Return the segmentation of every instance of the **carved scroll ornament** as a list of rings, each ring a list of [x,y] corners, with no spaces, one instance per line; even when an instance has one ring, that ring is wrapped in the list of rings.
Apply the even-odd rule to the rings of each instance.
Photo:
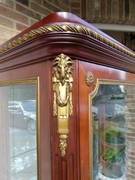
[[[58,128],[57,133],[59,134],[60,140],[59,147],[61,152],[61,156],[64,157],[66,153],[67,143],[66,144],[67,135],[69,132],[68,124],[69,118],[73,113],[72,96],[72,84],[73,80],[72,75],[73,67],[73,63],[70,57],[69,57],[62,53],[55,58],[53,64],[53,80],[52,78],[54,95],[53,108],[53,115],[58,117],[57,118],[58,124]]]

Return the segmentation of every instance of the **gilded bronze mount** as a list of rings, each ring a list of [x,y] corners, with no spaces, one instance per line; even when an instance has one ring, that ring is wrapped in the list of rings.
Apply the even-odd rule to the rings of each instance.
[[[88,86],[92,86],[92,85],[94,82],[94,77],[93,73],[89,71],[90,72],[87,72],[85,77],[85,81],[87,85]]]
[[[56,116],[57,116],[57,125],[58,127],[57,132],[59,135],[60,141],[59,146],[61,154],[62,158],[63,157],[66,155],[66,151],[67,145],[66,140],[68,136],[67,136],[69,132],[68,122],[69,120],[69,116],[72,116],[73,114],[72,95],[72,84],[73,80],[72,75],[73,67],[73,63],[70,57],[62,53],[55,58],[53,64],[53,71],[52,69],[53,76],[52,80],[53,84],[54,97],[53,104],[53,115]]]

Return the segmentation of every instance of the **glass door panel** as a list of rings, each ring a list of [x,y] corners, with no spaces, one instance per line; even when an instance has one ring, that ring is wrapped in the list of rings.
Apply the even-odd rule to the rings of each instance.
[[[93,152],[91,157],[93,157],[93,169],[92,167],[93,180],[125,180],[129,173],[132,169],[132,156],[134,159],[133,148],[135,146],[135,142],[132,138],[135,131],[134,121],[135,115],[135,85],[118,85],[100,84],[98,89],[90,98],[92,110],[91,116],[92,124],[90,123],[90,127],[92,125],[93,129],[92,141],[93,143]]]
[[[8,85],[0,87],[0,148],[0,159],[1,163],[0,168],[0,179],[5,180],[37,180],[37,137],[36,125],[37,123],[37,87],[36,83],[32,83],[28,84],[22,83],[23,84]]]

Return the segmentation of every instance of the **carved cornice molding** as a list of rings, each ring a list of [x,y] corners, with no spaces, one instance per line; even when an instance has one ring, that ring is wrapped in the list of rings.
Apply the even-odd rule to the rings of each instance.
[[[93,30],[89,28],[75,24],[49,24],[51,25],[39,27],[35,29],[30,31],[22,36],[17,38],[18,39],[14,40],[10,43],[1,48],[0,49],[0,53],[2,53],[12,48],[17,46],[22,43],[28,40],[37,36],[46,33],[44,34],[55,32],[70,32],[84,34],[92,37],[112,47],[117,50],[134,58],[135,58],[135,54],[129,50],[117,44],[105,37],[99,34]]]

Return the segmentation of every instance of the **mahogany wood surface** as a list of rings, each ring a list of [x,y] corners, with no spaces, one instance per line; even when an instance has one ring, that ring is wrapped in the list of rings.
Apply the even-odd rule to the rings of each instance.
[[[113,80],[114,82],[114,80],[118,82],[118,80],[120,84],[127,82],[128,83],[134,83],[135,85],[135,76],[134,74],[119,70],[113,69],[115,68],[110,68],[94,64],[80,61],[79,64],[79,111],[80,132],[80,165],[81,169],[80,170],[81,174],[80,179],[83,180],[92,180],[92,173],[90,170],[93,164],[92,163],[92,157],[90,157],[90,151],[93,151],[92,144],[90,144],[90,135],[92,132],[92,127],[89,126],[89,121],[91,121],[91,119],[89,119],[90,108],[89,105],[89,95],[93,92],[96,87],[97,83],[97,79],[106,79],[111,82]],[[89,71],[93,73],[94,77],[94,82],[92,86],[90,87],[86,85],[85,80],[86,73],[89,72]]]
[[[39,98],[39,108],[38,106],[39,112],[39,118],[37,124],[38,122],[38,130],[37,134],[38,134],[37,138],[38,144],[37,143],[38,153],[38,166],[39,176],[39,180],[45,180],[43,179],[52,180],[51,175],[51,163],[50,158],[51,160],[50,139],[50,123],[49,118],[50,120],[50,114],[52,114],[52,111],[50,113],[50,109],[52,110],[52,105],[50,101],[51,97],[50,95],[51,89],[50,66],[49,68],[51,62],[47,61],[41,63],[24,67],[16,69],[17,70],[12,70],[1,73],[0,74],[0,83],[5,81],[12,82],[12,80],[16,80],[29,78],[34,77],[39,77],[40,84],[39,87],[39,97],[37,97],[37,101]]]
[[[98,64],[104,65],[110,67],[112,67],[135,73],[134,64],[135,66],[135,59],[119,51],[104,43],[99,41],[88,35],[72,32],[50,32],[52,33],[47,33],[39,35],[28,40],[0,54],[0,72],[30,64],[36,63],[40,61],[44,61],[55,57],[60,53],[66,53],[70,55],[70,56],[79,60],[91,62]],[[63,12],[55,13],[48,16],[34,25],[22,32],[4,44],[0,46],[0,48],[17,38],[33,29],[38,28],[36,27],[42,26],[53,23],[67,23],[83,25],[93,30],[99,34],[101,34],[114,42],[120,46],[126,49],[128,48],[126,47],[105,34],[96,28],[74,15],[70,13]],[[115,57],[115,62],[114,60]]]
[[[88,23],[77,16],[71,13],[67,12],[55,12],[57,13],[53,13],[44,18],[31,26],[17,35],[6,42],[2,45],[2,46],[10,42],[11,42],[21,36],[25,34],[31,30],[35,29],[41,26],[43,26],[54,23],[61,23],[59,22],[66,23],[70,23],[79,24],[89,28],[93,30],[99,34],[104,35],[102,36],[106,37],[111,40],[117,44],[120,44],[122,47],[123,45],[112,38],[103,32],[101,31],[97,28]]]
[[[72,33],[54,33],[50,34],[46,34],[42,35],[23,43],[19,46],[0,54],[0,72],[32,64],[50,59],[51,59],[57,56],[58,54],[63,53],[70,55],[72,58],[76,58],[83,61],[91,62],[102,65],[119,69],[123,69],[123,70],[135,73],[135,59],[109,46],[105,44],[100,43],[99,41],[94,39],[89,36],[80,34]]]
[[[113,48],[108,45],[97,40],[90,36],[73,32],[51,32],[53,33],[42,34],[22,43],[19,45],[0,54],[0,82],[11,80],[38,76],[40,83],[40,94],[39,98],[40,104],[40,117],[38,129],[39,134],[38,139],[39,146],[38,151],[39,155],[39,172],[40,180],[92,180],[91,177],[90,167],[92,166],[89,155],[89,147],[92,151],[92,145],[89,146],[89,117],[88,96],[94,89],[98,78],[113,79],[123,81],[135,81],[135,59]],[[52,78],[52,64],[55,57],[62,53],[63,53],[71,57],[74,63],[73,78],[73,115],[69,119],[69,132],[67,140],[68,147],[67,148],[65,158],[61,157],[59,147],[59,138],[57,132],[57,117],[53,117],[53,101]],[[82,25],[90,28],[110,39],[118,44],[120,44],[100,31],[74,15],[67,13],[53,13],[21,33],[7,42],[5,44],[10,42],[33,29],[37,28],[37,27],[52,23],[73,23]],[[94,84],[90,87],[87,86],[85,82],[85,76],[87,71],[91,71],[94,75]]]

